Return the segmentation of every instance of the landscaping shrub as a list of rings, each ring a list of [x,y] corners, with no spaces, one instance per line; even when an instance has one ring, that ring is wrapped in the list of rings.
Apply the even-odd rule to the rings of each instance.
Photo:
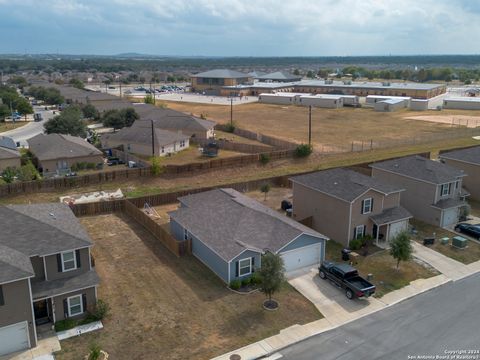
[[[261,164],[266,165],[270,160],[270,156],[267,154],[263,153],[261,154],[260,155],[260,159],[259,159]]]
[[[98,344],[94,343],[92,343],[89,348],[90,351],[88,356],[88,360],[98,360],[101,354],[101,348]]]
[[[236,127],[234,123],[227,123],[225,126],[225,131],[229,133],[233,133],[234,132]]]
[[[98,299],[95,309],[93,313],[95,320],[101,320],[105,318],[108,315],[110,308],[109,304],[104,301],[100,299]]]
[[[258,272],[254,272],[250,278],[250,282],[252,285],[256,285],[261,283],[261,279],[259,274]]]
[[[298,157],[305,157],[309,156],[312,152],[313,151],[313,147],[311,145],[307,144],[299,144],[295,150],[295,156]]]
[[[156,156],[152,157],[151,156],[150,162],[151,160],[151,174],[155,176],[161,174],[163,169],[161,165],[160,158]]]
[[[58,332],[68,330],[74,328],[78,324],[77,320],[71,319],[63,319],[65,320],[57,321],[55,324],[55,331]]]
[[[230,287],[232,290],[236,290],[240,289],[241,285],[241,284],[240,280],[234,280],[230,282]]]
[[[246,277],[248,278],[243,278],[241,281],[241,286],[244,287],[248,286],[250,283],[250,279],[251,281],[250,277]]]
[[[363,243],[362,239],[353,239],[355,240],[351,240],[349,244],[349,248],[352,250],[357,250],[361,248],[363,244]]]

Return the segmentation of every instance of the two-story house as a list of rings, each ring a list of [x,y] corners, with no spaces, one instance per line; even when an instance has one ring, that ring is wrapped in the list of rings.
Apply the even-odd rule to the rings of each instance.
[[[371,164],[373,178],[401,187],[406,190],[401,199],[401,204],[418,219],[427,223],[443,227],[451,226],[459,222],[460,209],[466,205],[465,197],[469,195],[462,190],[462,179],[466,175],[463,171],[442,163],[418,156],[410,156]]]
[[[96,305],[96,290],[99,279],[91,264],[90,251],[92,243],[87,233],[67,205],[58,203],[47,204],[15,205],[0,206],[0,356],[9,353],[36,346],[37,342],[37,326],[55,322],[69,318],[79,318],[83,316]]]
[[[389,240],[403,230],[407,229],[411,214],[400,205],[400,196],[404,189],[348,169],[337,168],[298,176],[291,178],[293,186],[293,217],[298,221],[304,222],[306,219],[311,224],[312,228],[324,234],[330,238],[348,247],[350,241],[368,235],[373,237],[377,245],[387,247]]]

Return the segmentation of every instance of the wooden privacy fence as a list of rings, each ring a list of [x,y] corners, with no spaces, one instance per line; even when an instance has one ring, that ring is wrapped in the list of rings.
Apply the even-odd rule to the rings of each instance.
[[[129,217],[133,219],[147,230],[169,250],[178,257],[191,252],[191,240],[178,241],[166,230],[158,223],[142,210],[138,208],[135,204],[127,200],[125,202],[125,212]]]
[[[133,179],[141,177],[150,176],[151,174],[150,168],[131,168],[133,169],[124,168],[126,169],[101,172],[71,177],[63,177],[46,179],[34,181],[20,182],[5,184],[0,186],[0,196],[4,196],[22,193],[30,193],[42,191],[51,191],[61,189],[67,189],[87,186],[127,179]]]
[[[258,141],[262,143],[267,145],[272,146],[278,149],[292,149],[297,148],[298,144],[281,139],[259,133],[254,132],[244,129],[240,129],[235,126],[233,133],[239,136],[252,140]],[[216,130],[227,132],[227,125],[223,124],[217,124],[215,127]]]
[[[249,154],[255,154],[275,150],[275,148],[271,146],[266,145],[252,144],[239,143],[231,141],[224,139],[217,139],[215,141],[219,147],[221,149],[234,151]],[[194,142],[201,146],[204,146],[210,142],[210,140],[202,139],[195,139]]]

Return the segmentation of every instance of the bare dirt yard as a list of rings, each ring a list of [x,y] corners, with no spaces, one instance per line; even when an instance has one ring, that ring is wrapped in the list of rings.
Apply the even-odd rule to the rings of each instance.
[[[263,294],[238,295],[232,292],[207,268],[192,256],[176,258],[144,229],[123,215],[112,215],[80,218],[94,242],[93,254],[97,271],[101,280],[98,296],[108,302],[111,308],[110,314],[104,321],[103,330],[62,341],[62,349],[56,358],[62,360],[82,359],[91,344],[97,343],[115,359],[207,359],[277,333],[282,329],[295,324],[304,324],[323,317],[311,303],[286,283],[276,297],[281,305],[278,311],[268,312],[262,309]]]
[[[352,142],[357,143],[364,142],[366,147],[371,141],[379,143],[383,142],[404,140],[408,141],[415,137],[419,139],[441,133],[455,131],[449,123],[412,120],[411,117],[426,116],[425,112],[417,112],[406,110],[388,113],[376,112],[370,108],[353,108],[331,109],[314,108],[312,112],[312,140],[316,150],[332,150],[348,148]],[[308,142],[308,108],[304,107],[253,103],[234,106],[233,118],[238,127],[288,140],[303,143]],[[180,111],[197,115],[206,114],[207,118],[220,123],[228,123],[230,118],[230,107],[216,105],[169,102],[168,107]],[[471,112],[464,112],[463,115],[471,115]]]
[[[480,116],[475,116],[456,114],[452,114],[448,115],[432,115],[410,116],[406,117],[406,119],[411,120],[417,120],[436,123],[442,124],[446,124],[452,126],[464,126],[469,128],[473,128],[480,127]]]

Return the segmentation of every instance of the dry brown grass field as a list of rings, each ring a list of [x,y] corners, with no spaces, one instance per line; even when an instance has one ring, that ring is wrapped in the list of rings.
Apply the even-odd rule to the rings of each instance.
[[[350,108],[334,109],[312,108],[312,142],[317,150],[348,148],[352,142],[370,144],[371,139],[375,143],[382,142],[417,139],[432,137],[437,134],[458,130],[458,127],[447,123],[439,123],[428,121],[421,121],[407,118],[418,116],[432,115],[438,114],[433,111],[419,112],[404,110],[390,113],[376,112],[370,108]],[[308,142],[308,108],[304,107],[252,103],[235,106],[233,110],[233,120],[238,127],[297,142],[302,143]],[[207,118],[220,123],[226,123],[230,121],[230,106],[190,103],[168,102],[168,108],[196,115],[206,114]],[[441,114],[446,115],[460,114],[473,116],[480,114],[480,112],[444,110]]]

